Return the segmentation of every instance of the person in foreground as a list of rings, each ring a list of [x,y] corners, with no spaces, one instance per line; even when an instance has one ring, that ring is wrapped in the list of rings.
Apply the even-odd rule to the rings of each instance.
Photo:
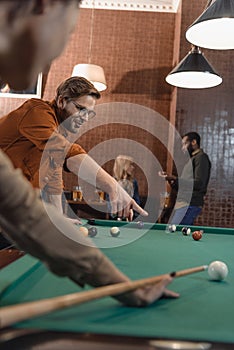
[[[170,219],[170,223],[174,224],[189,225],[193,225],[195,220],[200,213],[204,204],[204,197],[207,191],[208,182],[210,177],[211,163],[208,156],[200,147],[200,135],[195,132],[187,132],[182,138],[182,152],[187,152],[188,151],[191,158],[185,165],[179,178],[173,175],[159,173],[159,175],[165,178],[174,189],[178,190],[178,183],[182,184],[184,188],[177,197],[177,200],[172,218]],[[190,202],[187,201],[186,184],[188,183],[192,183],[192,194]],[[190,165],[192,161],[192,168]]]
[[[33,189],[31,185],[24,177],[19,169],[15,169],[6,155],[0,152],[0,177],[2,185],[0,189],[0,225],[9,238],[16,243],[18,247],[38,258],[53,272],[60,276],[66,276],[80,285],[89,284],[94,287],[127,281],[128,277],[116,268],[102,253],[99,249],[95,248],[89,239],[80,235],[79,242],[75,242],[64,235],[64,231],[77,235],[77,229],[61,215],[55,207],[49,204],[43,205],[37,190]],[[17,89],[27,88],[35,82],[35,76],[47,66],[56,57],[60,54],[76,20],[79,1],[75,0],[29,0],[10,0],[0,1],[1,20],[0,27],[0,76],[12,86]],[[152,303],[161,297],[178,297],[177,293],[167,290],[167,286],[172,280],[171,275],[167,275],[158,284],[114,297],[128,306],[144,306]],[[25,61],[22,55],[26,44],[30,58]]]

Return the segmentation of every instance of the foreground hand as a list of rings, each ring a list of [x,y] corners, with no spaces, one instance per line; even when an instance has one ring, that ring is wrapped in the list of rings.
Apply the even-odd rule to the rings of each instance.
[[[116,296],[116,298],[124,304],[128,306],[136,306],[141,307],[149,305],[161,298],[178,298],[179,294],[166,288],[169,283],[174,279],[168,274],[159,282],[156,284],[142,288],[140,288],[135,291]]]
[[[164,297],[165,298],[175,298],[179,297],[179,294],[173,291],[166,289],[166,287],[173,279],[170,275],[166,275],[161,281],[156,284],[142,288],[136,291],[139,295],[143,302],[143,305],[147,305],[151,304],[157,300]]]

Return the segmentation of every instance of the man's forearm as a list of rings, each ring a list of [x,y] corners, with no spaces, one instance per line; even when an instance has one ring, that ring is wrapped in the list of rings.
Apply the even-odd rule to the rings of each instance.
[[[54,205],[60,213],[63,213],[62,202],[62,198],[61,194],[56,195],[50,194],[48,196],[48,202]]]
[[[32,188],[28,181],[23,177],[20,170],[15,170],[5,155],[0,150],[0,177],[4,184],[0,189],[0,225],[7,235],[19,248],[41,260],[50,270],[58,275],[68,277],[81,286],[87,283],[95,287],[121,282],[128,281],[128,278],[112,264],[110,260],[102,254],[100,250],[94,246],[93,242],[88,238],[79,233],[77,229],[70,223],[51,205],[47,204],[43,205],[38,192]],[[126,304],[131,305],[140,306],[145,304],[144,298],[136,292],[128,293],[115,297],[120,301]]]
[[[76,174],[80,178],[96,187],[98,187],[108,194],[111,202],[112,213],[117,213],[120,217],[124,216],[130,219],[131,213],[131,209],[133,209],[143,216],[147,216],[149,214],[141,208],[127,193],[117,182],[116,180],[97,164],[89,155],[85,154],[81,154],[70,158],[67,161],[67,165],[68,169]]]
[[[120,282],[126,280],[126,277],[96,248],[91,240],[79,233],[77,228],[69,222],[51,205],[43,205],[38,191],[34,190],[29,183],[22,175],[19,169],[15,170],[5,155],[0,151],[0,178],[5,185],[0,187],[0,225],[7,235],[18,247],[43,261],[56,274],[69,277],[77,283],[80,284],[88,283],[94,286],[103,285]]]

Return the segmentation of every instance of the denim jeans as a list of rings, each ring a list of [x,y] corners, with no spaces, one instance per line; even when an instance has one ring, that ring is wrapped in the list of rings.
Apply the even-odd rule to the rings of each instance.
[[[174,224],[187,225],[193,225],[196,218],[200,213],[202,209],[201,207],[193,206],[186,206],[175,210],[172,218],[170,219],[170,223]]]

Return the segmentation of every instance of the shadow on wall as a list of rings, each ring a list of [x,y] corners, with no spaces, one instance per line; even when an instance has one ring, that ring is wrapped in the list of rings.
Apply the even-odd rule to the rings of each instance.
[[[170,95],[172,91],[173,87],[166,83],[165,78],[172,67],[162,67],[154,69],[145,69],[133,71],[130,71],[124,74],[121,80],[117,85],[112,91],[112,93],[125,94],[144,94],[153,96],[155,100],[155,98],[159,98],[163,95]]]

